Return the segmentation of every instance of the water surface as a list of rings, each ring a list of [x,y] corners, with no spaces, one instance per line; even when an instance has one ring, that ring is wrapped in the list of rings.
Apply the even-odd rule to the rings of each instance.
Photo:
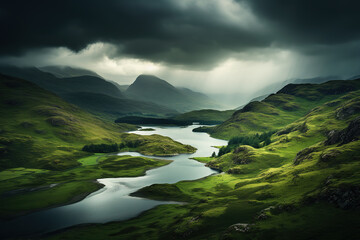
[[[1,230],[5,236],[37,235],[84,223],[104,223],[112,221],[126,220],[137,216],[141,213],[156,206],[163,204],[179,204],[176,202],[151,200],[143,198],[128,196],[132,193],[142,188],[153,184],[166,183],[174,183],[184,180],[193,180],[217,173],[216,171],[204,166],[204,164],[188,158],[203,156],[209,156],[218,150],[212,146],[226,145],[227,141],[211,138],[207,133],[196,133],[191,130],[198,126],[193,126],[183,127],[151,127],[156,131],[134,131],[133,133],[144,135],[158,134],[171,137],[173,139],[182,143],[192,145],[198,149],[194,154],[182,154],[170,157],[156,157],[154,158],[174,160],[173,162],[165,166],[147,171],[145,176],[124,178],[112,178],[98,179],[99,182],[105,185],[103,188],[91,194],[81,201],[76,203],[37,212],[6,222],[1,222]],[[121,155],[144,156],[135,152],[127,152],[117,154]]]

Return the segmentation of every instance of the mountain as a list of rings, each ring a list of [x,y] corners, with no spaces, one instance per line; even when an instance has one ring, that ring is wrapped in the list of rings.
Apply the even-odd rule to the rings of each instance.
[[[89,92],[109,95],[114,97],[123,98],[121,91],[113,84],[101,78],[94,76],[80,76],[74,77],[58,78],[53,75],[49,73],[44,72],[36,68],[28,68],[6,67],[0,67],[0,72],[4,74],[20,78],[25,79],[34,83],[45,89],[53,92],[59,95],[74,92]]]
[[[165,81],[155,76],[149,75],[140,75],[128,88],[124,94],[130,98],[145,101],[151,102],[168,107],[169,108],[175,109],[180,112],[184,112],[194,110],[206,108],[216,108],[220,106],[213,102],[210,98],[203,94],[195,92],[185,88],[177,88]]]
[[[44,67],[40,67],[39,69],[44,72],[50,73],[55,76],[59,78],[66,78],[84,76],[91,76],[101,78],[103,78],[95,72],[85,69],[80,68],[76,68],[68,66],[46,66]]]
[[[171,116],[177,113],[175,110],[171,109],[151,103],[143,102],[136,100],[126,99],[120,90],[114,84],[96,76],[82,76],[74,77],[58,78],[51,74],[40,70],[36,68],[26,68],[8,67],[2,66],[0,68],[0,72],[12,76],[28,80],[47,90],[52,92],[72,103],[82,107],[91,112],[114,120],[120,116],[129,114],[162,116]]]
[[[336,98],[350,92],[360,88],[360,79],[356,80],[343,80],[331,81],[320,84],[289,84],[276,93],[270,95],[262,101],[257,101],[249,103],[243,108],[235,112],[230,119],[219,125],[213,128],[207,128],[197,129],[207,131],[213,136],[226,139],[236,136],[240,136],[246,134],[253,134],[276,130],[298,119],[306,114],[310,110],[318,105]]]

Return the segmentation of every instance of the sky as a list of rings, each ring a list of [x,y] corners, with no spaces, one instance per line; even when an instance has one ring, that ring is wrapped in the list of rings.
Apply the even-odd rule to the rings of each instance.
[[[2,0],[0,4],[0,26],[2,34],[0,38],[0,64],[11,64],[19,66],[33,66],[66,65],[88,69],[96,72],[106,78],[122,84],[131,84],[139,74],[153,74],[177,86],[182,86],[210,94],[225,94],[248,96],[269,85],[292,78],[308,78],[320,76],[337,76],[345,78],[360,74],[360,2],[355,0],[180,0],[109,0],[105,1],[91,0],[35,0],[31,1],[19,0]]]

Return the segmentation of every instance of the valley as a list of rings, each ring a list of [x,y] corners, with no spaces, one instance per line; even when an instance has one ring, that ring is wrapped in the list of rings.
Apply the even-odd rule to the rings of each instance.
[[[158,118],[131,116],[110,121],[108,116],[95,115],[67,102],[66,95],[58,96],[27,81],[1,74],[1,165],[0,178],[2,237],[24,237],[51,239],[66,239],[76,235],[78,239],[204,239],[286,239],[290,236],[296,240],[315,235],[320,239],[338,239],[343,231],[336,228],[323,232],[320,227],[325,223],[329,226],[346,225],[347,220],[354,223],[345,228],[350,235],[358,234],[356,227],[359,202],[359,155],[360,80],[332,81],[320,84],[290,84],[260,101],[253,100],[241,109],[223,111],[207,109],[191,111],[168,118]],[[299,235],[298,228],[308,228],[307,232]],[[94,106],[98,102],[85,101]],[[139,129],[144,122],[150,124]],[[215,126],[193,124],[219,124]],[[91,225],[81,226],[84,222]]]

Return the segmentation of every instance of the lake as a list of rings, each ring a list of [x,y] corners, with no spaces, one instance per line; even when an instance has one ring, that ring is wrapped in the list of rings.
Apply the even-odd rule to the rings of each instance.
[[[145,176],[124,178],[112,178],[98,179],[99,182],[105,185],[103,188],[91,194],[81,201],[76,203],[37,212],[5,222],[1,223],[2,232],[7,236],[32,236],[39,235],[64,228],[80,224],[89,223],[102,223],[125,220],[136,217],[143,212],[161,204],[181,204],[177,202],[151,200],[143,198],[128,196],[132,193],[142,188],[153,184],[170,183],[174,183],[184,180],[193,180],[205,177],[217,173],[217,172],[190,158],[197,157],[211,156],[211,153],[219,151],[212,146],[226,145],[227,141],[212,138],[206,133],[191,132],[196,127],[200,127],[197,125],[183,127],[166,127],[150,126],[156,131],[135,131],[131,133],[145,135],[158,134],[169,137],[184,144],[192,145],[198,149],[194,154],[182,154],[170,157],[151,157],[153,158],[174,160],[173,162],[165,166],[147,171]],[[120,155],[144,156],[135,152],[126,152],[117,154]]]

